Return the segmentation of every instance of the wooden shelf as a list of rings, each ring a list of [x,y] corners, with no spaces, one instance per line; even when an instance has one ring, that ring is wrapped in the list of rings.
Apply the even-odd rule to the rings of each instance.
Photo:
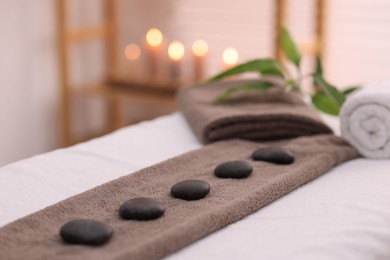
[[[72,97],[94,98],[100,98],[105,101],[116,103],[117,105],[115,114],[118,116],[112,126],[100,131],[89,133],[79,137],[74,136],[69,140],[68,145],[86,141],[93,138],[101,136],[121,127],[154,118],[154,116],[150,116],[143,114],[135,114],[132,120],[127,120],[122,114],[120,107],[120,105],[130,104],[128,103],[139,105],[137,104],[158,108],[163,108],[169,111],[176,111],[175,92],[171,89],[158,88],[150,86],[149,88],[143,84],[131,84],[131,86],[124,84],[118,84],[114,85],[110,84],[95,84],[93,85],[86,85],[72,88],[70,93]]]
[[[103,25],[87,27],[88,28],[82,28],[80,29],[67,32],[66,38],[69,43],[73,43],[91,40],[91,39],[96,38],[104,38],[107,34],[107,26],[103,24]]]
[[[72,89],[72,94],[78,96],[99,96],[114,101],[123,102],[140,103],[150,105],[167,106],[176,107],[175,96],[175,92],[171,90],[159,89],[158,90],[154,89],[141,88],[142,86],[129,87],[120,85],[114,86],[110,84],[96,84],[94,85],[80,86]]]
[[[141,80],[130,80],[123,77],[123,78],[116,76],[115,78],[109,79],[106,83],[106,84],[112,86],[110,87],[114,87],[126,89],[135,89],[143,91],[159,93],[168,94],[172,94],[174,95],[177,91],[177,90],[181,88],[181,85],[177,83],[172,83],[160,81],[154,81],[145,79]]]

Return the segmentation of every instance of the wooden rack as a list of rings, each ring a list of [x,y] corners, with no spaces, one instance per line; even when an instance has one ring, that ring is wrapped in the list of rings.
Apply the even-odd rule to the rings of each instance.
[[[128,102],[142,102],[145,104],[149,104],[161,106],[174,110],[175,106],[174,96],[176,87],[168,86],[157,88],[152,84],[146,84],[142,83],[130,84],[117,79],[115,77],[118,70],[118,63],[117,56],[119,52],[118,45],[118,0],[103,0],[105,13],[103,23],[90,27],[74,29],[69,28],[67,0],[57,0],[58,37],[60,68],[61,94],[61,140],[62,146],[68,146],[114,130],[123,126],[127,123],[121,113],[121,104]],[[105,81],[100,84],[83,86],[77,87],[72,85],[70,81],[69,68],[70,47],[75,44],[95,39],[101,39],[105,42],[106,50],[106,57],[107,69],[105,77]],[[73,121],[72,108],[71,104],[75,97],[95,97],[99,97],[106,102],[108,110],[107,117],[107,127],[98,133],[93,133],[81,138],[77,138],[73,133]],[[325,0],[317,0],[316,8],[317,13],[316,20],[316,42],[302,46],[308,51],[315,55],[322,55],[322,51],[324,46],[324,20]],[[285,23],[286,13],[286,0],[275,0],[275,8],[276,12],[275,17],[275,57],[281,59],[281,52],[277,47],[278,45],[281,25]]]
[[[68,13],[68,9],[67,0],[57,0],[58,36],[60,67],[61,93],[61,142],[62,146],[68,146],[103,134],[119,128],[127,124],[126,120],[121,113],[121,105],[125,103],[139,103],[163,106],[173,111],[175,107],[174,97],[175,93],[172,89],[165,86],[158,86],[158,90],[151,84],[131,84],[116,80],[115,76],[118,70],[118,63],[117,56],[119,52],[118,45],[118,0],[103,0],[105,13],[103,23],[90,27],[74,29],[69,28]],[[69,66],[70,47],[75,44],[96,39],[100,39],[104,41],[106,48],[106,57],[107,69],[104,82],[100,84],[75,87],[70,83]],[[84,137],[79,138],[74,135],[72,131],[73,127],[73,117],[71,109],[72,100],[76,97],[99,97],[107,103],[108,110],[107,117],[107,128],[97,133],[91,133]]]
[[[325,37],[325,22],[326,4],[326,0],[316,0],[315,7],[315,12],[316,12],[314,24],[315,24],[315,37],[313,42],[304,43],[299,46],[302,51],[308,54],[310,54],[316,57],[323,57]],[[287,13],[288,7],[287,0],[275,0],[275,11],[276,9],[275,18],[275,29],[276,35],[274,45],[275,47],[274,52],[274,56],[281,61],[282,57],[282,53],[279,47],[280,35],[281,30],[281,26],[286,24]]]

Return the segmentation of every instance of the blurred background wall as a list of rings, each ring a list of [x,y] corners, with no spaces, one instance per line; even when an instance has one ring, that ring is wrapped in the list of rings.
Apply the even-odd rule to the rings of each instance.
[[[0,136],[0,166],[5,164],[59,147],[59,83],[55,0],[0,0],[0,7]],[[203,38],[209,43],[210,51],[208,59],[208,76],[221,69],[221,53],[224,48],[231,46],[236,48],[240,55],[240,61],[260,57],[271,56],[273,47],[272,32],[273,0],[245,0],[241,1],[227,0],[167,0],[163,1],[143,0],[121,0],[120,20],[121,48],[130,42],[142,42],[146,30],[152,27],[159,27],[168,38],[181,40],[189,48],[191,42],[198,38]],[[386,0],[327,0],[325,63],[326,77],[336,84],[345,85],[370,82],[390,77],[390,15],[390,1]],[[75,47],[71,54],[75,59],[72,69],[75,82],[100,81],[105,64],[101,56],[102,45],[97,41],[86,45]],[[287,24],[293,35],[299,42],[304,43],[312,38],[313,26],[313,0],[288,0]],[[80,131],[102,124],[101,115],[103,114],[101,101],[92,99],[87,102],[75,100],[73,109],[78,117]],[[98,0],[69,0],[74,6],[71,13],[75,24],[97,20],[102,11]],[[124,65],[126,61],[122,52],[117,54]],[[88,116],[77,112],[89,109]]]
[[[59,91],[58,84],[57,53],[55,15],[53,11],[54,1],[50,0],[1,0],[0,5],[0,109],[0,165],[52,149],[57,148],[58,119],[58,95]]]

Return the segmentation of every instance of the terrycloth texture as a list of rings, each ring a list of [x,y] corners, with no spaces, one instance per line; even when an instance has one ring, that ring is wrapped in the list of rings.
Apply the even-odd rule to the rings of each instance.
[[[233,140],[216,143],[199,150],[185,154],[100,186],[70,198],[10,224],[0,229],[0,259],[156,259],[167,255],[227,225],[240,219],[277,199],[287,193],[319,176],[338,164],[357,157],[357,152],[340,138],[332,135],[321,135],[312,137],[304,137],[282,142],[276,144],[290,150],[295,154],[296,160],[292,165],[278,165],[250,160],[251,153],[256,149],[275,143],[260,144],[247,141]],[[109,243],[101,247],[66,245],[62,243],[58,234],[60,226],[65,222],[74,218],[90,218],[106,222],[113,228],[114,234]],[[118,214],[119,207],[125,200],[140,196],[147,196],[161,201],[166,207],[165,215],[158,220],[143,222],[121,220]],[[170,187],[176,183],[188,179],[199,179],[208,181],[211,186],[211,192],[205,199],[190,202],[172,198],[169,193]],[[248,160],[253,166],[254,170],[248,178],[240,180],[226,179],[219,179],[213,175],[213,169],[222,162],[239,159]]]
[[[390,158],[390,80],[377,83],[367,86],[363,89],[352,95],[347,99],[342,108],[340,117],[341,123],[341,132],[343,137],[361,153],[364,157],[381,159]]]
[[[178,93],[178,104],[185,117],[200,141],[204,143],[208,143],[219,140],[236,138],[261,141],[268,140],[277,140],[302,136],[328,133],[332,132],[321,120],[315,112],[304,103],[299,94],[291,92],[287,93],[280,89],[272,89],[262,92],[253,92],[238,95],[226,102],[215,104],[213,102],[216,97],[230,88],[251,81],[244,81],[219,82],[205,85],[200,85],[184,89]]]

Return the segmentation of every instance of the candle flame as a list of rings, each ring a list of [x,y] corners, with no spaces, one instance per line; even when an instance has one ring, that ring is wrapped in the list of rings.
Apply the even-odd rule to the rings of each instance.
[[[193,43],[192,48],[193,54],[200,57],[206,55],[208,51],[208,47],[207,43],[203,40],[197,40]]]
[[[128,44],[125,49],[125,54],[126,58],[130,60],[134,60],[138,59],[141,53],[140,47],[136,44],[132,43],[133,44]]]
[[[149,29],[146,35],[146,40],[149,45],[155,47],[159,46],[162,42],[163,40],[163,36],[160,30],[156,28],[153,28]]]
[[[183,44],[179,41],[174,41],[172,42],[171,42],[168,48],[168,54],[171,59],[175,61],[177,61],[183,58],[185,50]]]
[[[223,61],[228,65],[235,65],[237,63],[239,55],[238,54],[237,50],[233,48],[228,48],[224,50],[223,55]]]

